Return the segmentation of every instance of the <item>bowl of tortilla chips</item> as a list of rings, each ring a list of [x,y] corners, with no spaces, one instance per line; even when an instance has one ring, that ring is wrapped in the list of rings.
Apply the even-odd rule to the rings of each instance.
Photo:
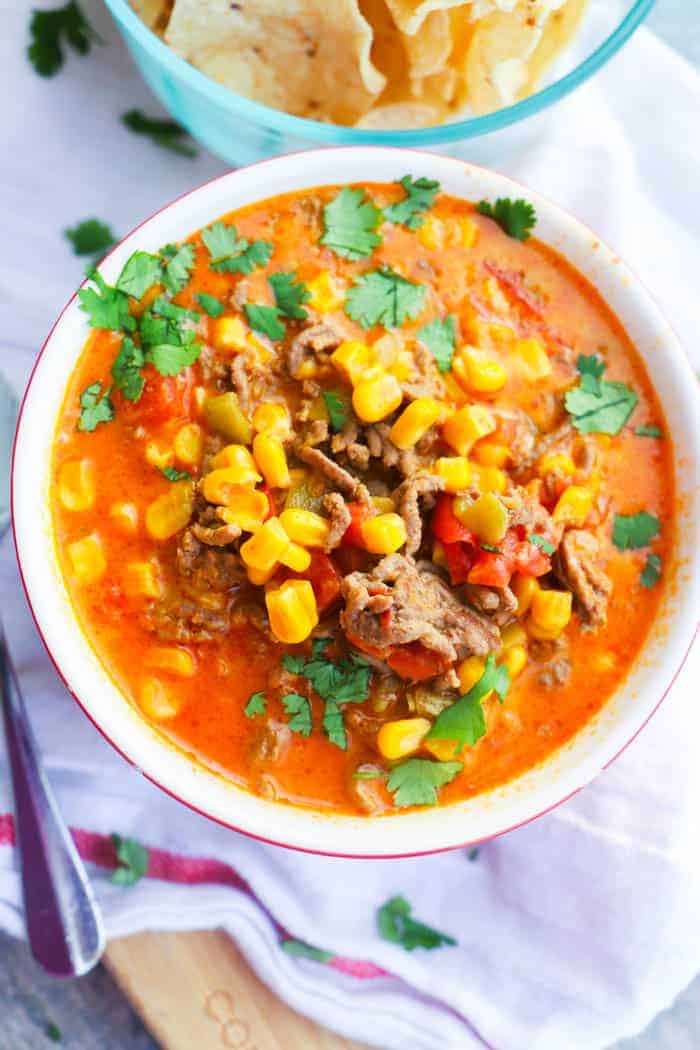
[[[205,146],[235,165],[320,144],[379,144],[455,149],[454,144],[517,124],[566,95],[603,66],[616,53],[651,10],[653,0],[332,0],[106,0],[142,75],[175,119]]]

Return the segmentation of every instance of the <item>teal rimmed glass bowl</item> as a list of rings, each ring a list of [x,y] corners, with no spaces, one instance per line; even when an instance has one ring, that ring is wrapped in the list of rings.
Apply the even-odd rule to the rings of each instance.
[[[486,115],[462,119],[438,126],[412,130],[380,131],[358,129],[297,117],[247,99],[216,83],[176,54],[138,18],[126,0],[105,0],[140,72],[164,106],[204,146],[236,167],[259,159],[323,145],[354,145],[371,144],[428,149],[474,157],[475,149],[462,150],[454,144],[487,136],[527,120],[575,90],[613,57],[652,10],[655,0],[591,0],[579,34],[558,58],[544,87],[525,100]]]

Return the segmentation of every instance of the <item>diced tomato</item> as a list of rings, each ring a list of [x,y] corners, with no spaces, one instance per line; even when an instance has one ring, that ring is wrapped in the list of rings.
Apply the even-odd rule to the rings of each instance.
[[[444,543],[443,546],[450,576],[451,584],[456,585],[466,582],[477,555],[477,550],[473,545],[462,542],[455,543]]]
[[[371,509],[368,504],[357,502],[350,502],[346,504],[351,516],[351,521],[343,536],[343,543],[358,547],[364,547],[361,532],[361,526],[363,522],[367,520],[371,513]]]
[[[300,575],[310,581],[314,592],[319,613],[323,613],[332,606],[339,596],[341,577],[332,560],[328,555],[320,551],[311,551],[311,563],[306,572]]]
[[[406,645],[393,647],[387,658],[387,663],[400,677],[416,681],[427,679],[439,674],[447,668],[449,661],[444,655],[428,649],[421,642],[414,642]]]
[[[481,550],[479,554],[477,560],[469,572],[467,579],[468,583],[500,588],[505,588],[509,583],[513,570],[513,563],[510,558],[502,554],[497,554]]]
[[[453,497],[443,492],[438,498],[432,518],[431,525],[433,534],[445,544],[452,544],[463,541],[476,545],[478,541],[473,532],[463,525],[454,514],[452,509]]]
[[[524,541],[519,547],[514,558],[514,569],[522,574],[537,577],[544,575],[551,570],[551,562],[549,556],[540,548],[528,541]]]
[[[145,385],[140,399],[136,402],[124,401],[124,409],[135,419],[156,423],[181,418],[187,418],[190,414],[194,382],[194,374],[192,369],[188,367],[175,376],[162,376],[152,365],[146,365],[143,370]]]

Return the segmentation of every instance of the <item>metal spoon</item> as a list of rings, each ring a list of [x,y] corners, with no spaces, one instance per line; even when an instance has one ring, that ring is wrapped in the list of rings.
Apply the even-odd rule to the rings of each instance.
[[[104,950],[105,938],[101,915],[81,860],[59,811],[42,764],[0,623],[0,700],[3,710],[15,801],[15,819],[21,863],[26,928],[32,953],[37,962],[51,974],[62,977],[81,976],[93,968]],[[9,471],[11,438],[17,411],[16,400],[0,375],[0,537],[9,526]]]

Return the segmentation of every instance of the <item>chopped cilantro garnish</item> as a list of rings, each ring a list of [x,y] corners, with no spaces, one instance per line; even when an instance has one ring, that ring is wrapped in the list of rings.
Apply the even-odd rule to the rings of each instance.
[[[659,533],[662,524],[657,518],[645,511],[632,515],[615,515],[612,540],[615,546],[620,550],[639,549],[648,545]]]
[[[522,199],[498,198],[494,205],[484,199],[477,204],[477,211],[498,223],[505,233],[514,238],[523,241],[529,238],[530,234],[536,223],[536,213],[533,205]]]
[[[199,292],[195,297],[205,313],[214,318],[218,318],[223,313],[225,308],[223,303],[215,297],[207,293]]]
[[[640,582],[642,586],[648,589],[653,588],[661,577],[662,573],[662,560],[660,556],[655,554],[648,554],[644,568],[640,576]]]
[[[70,45],[80,56],[88,53],[93,42],[102,43],[101,39],[91,26],[77,2],[72,0],[62,7],[46,10],[33,10],[29,26],[30,42],[27,51],[28,57],[36,72],[45,77],[53,76],[63,65],[65,58],[65,46]]]
[[[535,533],[528,535],[529,542],[540,548],[546,555],[552,555],[555,550],[555,546],[543,537]]]
[[[348,403],[340,394],[335,391],[324,391],[322,395],[328,412],[331,428],[336,432],[341,431],[349,419],[349,414]]]
[[[89,324],[93,327],[103,328],[118,331],[133,331],[136,325],[134,318],[130,316],[128,298],[123,292],[107,284],[99,272],[93,267],[88,270],[88,277],[97,286],[97,290],[91,287],[80,289],[78,293],[82,309],[88,314]]]
[[[365,701],[369,694],[369,682],[372,671],[370,665],[360,656],[353,654],[336,664],[322,655],[332,639],[321,638],[313,640],[311,659],[287,653],[282,658],[282,663],[286,670],[306,678],[318,694],[326,703],[323,721],[323,727],[330,741],[343,750],[347,744],[340,705],[346,703],[357,703]]]
[[[267,700],[263,691],[258,691],[251,694],[244,708],[244,715],[249,718],[265,713]]]
[[[133,109],[122,115],[121,121],[132,132],[150,137],[154,144],[186,157],[195,158],[198,152],[190,142],[182,140],[188,138],[188,131],[173,120],[149,117],[138,109]]]
[[[276,305],[280,313],[289,318],[303,320],[308,316],[308,311],[300,305],[309,300],[311,295],[306,284],[298,279],[295,272],[279,272],[269,276],[269,283],[273,290]]]
[[[202,347],[197,341],[197,333],[193,326],[200,316],[195,312],[177,306],[161,295],[149,310],[145,311],[140,320],[139,333],[144,351],[145,360],[153,365],[161,375],[175,375],[194,363],[199,357]]]
[[[148,361],[153,364],[159,373],[164,376],[173,376],[178,374],[185,368],[195,363],[201,352],[202,348],[201,344],[195,343],[179,346],[164,344],[149,347],[146,356]]]
[[[379,324],[388,327],[399,327],[408,319],[415,319],[423,308],[426,291],[425,287],[406,280],[390,268],[386,266],[379,269],[360,276],[347,295],[345,303],[346,314],[366,328]]]
[[[662,429],[655,425],[645,424],[647,425],[641,425],[636,428],[634,432],[636,436],[662,439],[664,436]]]
[[[312,722],[311,707],[308,698],[300,694],[294,693],[289,693],[282,697],[282,703],[287,713],[293,716],[287,723],[289,729],[305,737],[310,736],[312,729]]]
[[[411,758],[394,767],[388,779],[388,788],[393,793],[395,805],[400,808],[416,805],[436,805],[438,801],[438,788],[451,781],[463,768],[462,763],[458,761],[441,762],[423,759]]]
[[[159,257],[148,252],[139,250],[134,252],[126,262],[116,283],[117,289],[136,299],[141,299],[146,291],[161,280],[161,261]]]
[[[509,674],[504,666],[496,667],[494,655],[489,655],[481,677],[470,690],[438,715],[426,738],[445,739],[455,742],[455,755],[466,745],[473,746],[486,732],[486,724],[482,701],[492,691],[496,692],[500,700],[503,700],[509,686]]]
[[[440,372],[446,372],[450,370],[456,342],[457,332],[457,321],[455,315],[448,315],[444,320],[437,318],[425,324],[418,329],[416,336],[433,354]]]
[[[411,230],[417,230],[425,221],[422,213],[431,207],[440,189],[439,182],[423,177],[414,180],[411,175],[406,175],[400,180],[400,184],[404,190],[406,196],[396,203],[384,209],[384,218],[390,222],[404,225]]]
[[[192,244],[187,243],[178,247],[170,245],[160,251],[164,261],[161,279],[163,284],[170,295],[177,295],[189,280],[194,263],[194,248]]]
[[[111,370],[115,386],[127,400],[134,402],[138,401],[143,391],[144,381],[140,371],[145,362],[144,352],[130,337],[125,336]]]
[[[111,386],[102,393],[102,385],[99,380],[86,387],[80,396],[81,411],[78,423],[78,430],[85,432],[93,432],[99,424],[112,421],[114,417],[114,409],[111,399]]]
[[[601,378],[606,365],[595,355],[580,355],[577,362],[577,367],[581,376],[579,384],[568,390],[565,396],[566,409],[570,413],[574,427],[581,433],[603,433],[613,435],[618,434],[631,415],[638,401],[637,393],[624,383],[607,381]]]
[[[72,243],[74,254],[79,255],[96,255],[100,257],[116,242],[116,237],[110,226],[95,218],[82,221],[72,228],[68,228],[64,231],[66,238]]]
[[[355,260],[370,255],[381,242],[381,237],[376,231],[382,219],[382,212],[365,194],[365,190],[346,187],[323,209],[324,221],[324,232],[320,239],[320,243],[328,247],[337,254],[351,260]]]
[[[283,951],[292,956],[305,958],[324,963],[329,962],[333,957],[332,953],[316,948],[298,940],[290,938],[282,941],[280,945]]]
[[[160,471],[166,479],[171,482],[188,481],[192,480],[192,476],[188,471],[180,470],[172,466],[167,466]]]
[[[485,551],[490,553],[501,554],[500,547],[486,543],[481,543],[480,548]]]
[[[251,328],[264,334],[272,340],[278,340],[284,337],[286,330],[284,324],[280,322],[277,307],[254,304],[245,304],[244,308]]]
[[[380,935],[386,940],[401,944],[406,950],[411,951],[418,947],[433,949],[446,945],[453,946],[457,944],[455,939],[411,918],[412,907],[404,897],[399,895],[388,900],[378,911],[377,918]]]
[[[123,838],[116,834],[112,834],[111,838],[116,854],[118,865],[111,878],[112,883],[123,886],[132,886],[142,878],[147,872],[149,863],[149,855],[147,849],[133,839]]]
[[[347,738],[344,721],[343,714],[337,703],[333,700],[326,700],[323,714],[322,725],[324,731],[329,741],[340,749],[347,750]]]
[[[273,244],[263,240],[257,240],[251,243],[245,238],[239,238],[235,227],[218,221],[201,232],[202,239],[210,255],[210,268],[218,272],[249,274],[257,266],[267,265],[273,251]]]
[[[46,1023],[44,1031],[47,1038],[52,1042],[59,1043],[62,1041],[62,1034],[60,1029],[56,1023],[52,1021]]]

